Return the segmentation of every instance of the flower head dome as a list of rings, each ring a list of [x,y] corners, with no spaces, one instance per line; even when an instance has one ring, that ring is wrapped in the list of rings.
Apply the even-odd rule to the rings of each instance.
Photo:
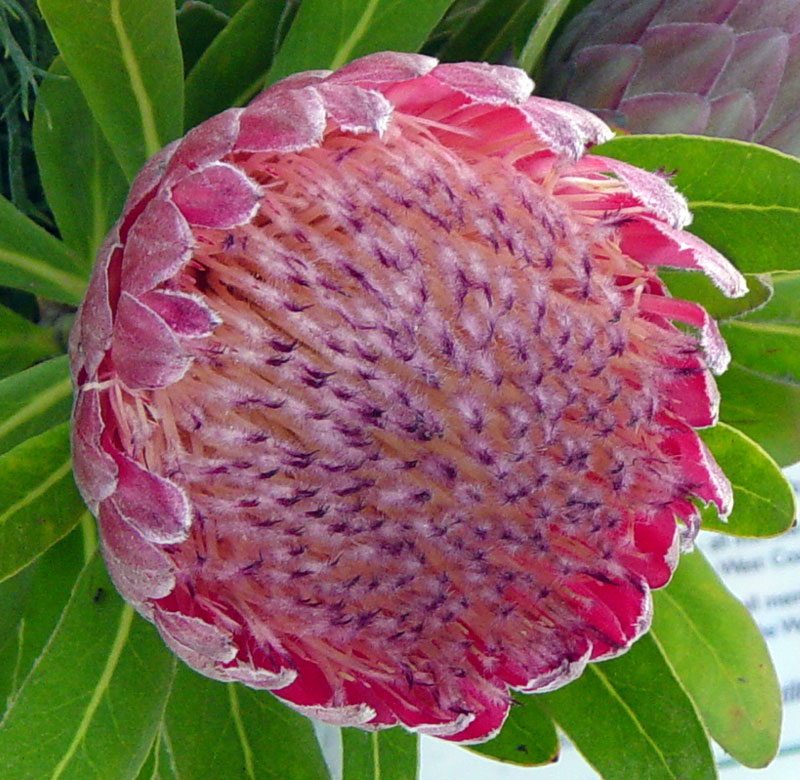
[[[269,88],[249,105],[212,118],[157,154],[137,176],[121,217],[102,247],[72,335],[71,355],[76,394],[73,441],[76,480],[99,521],[103,554],[117,587],[183,660],[205,675],[270,690],[294,708],[331,723],[376,728],[397,724],[460,742],[487,739],[501,726],[510,705],[509,688],[542,692],[570,682],[588,662],[618,655],[649,627],[652,589],[665,585],[698,524],[694,499],[731,510],[730,487],[692,428],[715,423],[718,396],[709,371],[724,370],[728,354],[712,320],[697,305],[671,298],[655,272],[660,265],[702,270],[731,296],[744,292],[743,278],[721,255],[682,229],[690,218],[684,202],[663,178],[603,157],[583,156],[586,146],[610,137],[607,127],[581,108],[529,96],[533,84],[521,70],[473,63],[442,64],[421,55],[380,53],[334,71],[301,73]]]

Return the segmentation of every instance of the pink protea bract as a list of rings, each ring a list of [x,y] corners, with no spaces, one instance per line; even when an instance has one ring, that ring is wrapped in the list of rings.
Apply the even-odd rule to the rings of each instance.
[[[299,711],[335,724],[380,728],[396,724],[457,741],[480,741],[498,731],[510,707],[509,689],[545,692],[576,678],[586,663],[623,653],[650,625],[650,589],[664,586],[697,527],[697,501],[730,511],[731,488],[692,428],[715,423],[718,398],[709,370],[723,371],[728,355],[713,321],[697,305],[671,298],[655,272],[660,265],[702,270],[729,296],[744,293],[744,280],[724,258],[683,229],[689,219],[685,203],[663,178],[603,157],[583,156],[587,145],[609,138],[607,126],[580,108],[530,96],[532,83],[521,70],[475,63],[442,64],[422,55],[381,53],[353,62],[337,71],[300,73],[269,88],[248,106],[213,117],[149,160],[135,181],[121,217],[103,245],[71,337],[75,389],[73,448],[77,483],[99,522],[103,554],[117,587],[183,660],[207,676],[269,690]]]

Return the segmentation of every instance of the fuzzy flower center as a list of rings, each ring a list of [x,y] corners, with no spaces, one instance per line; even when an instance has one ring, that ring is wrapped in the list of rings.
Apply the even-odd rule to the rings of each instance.
[[[623,212],[583,219],[593,206],[551,157],[541,186],[513,166],[541,163],[534,152],[504,139],[505,149],[480,148],[429,121],[396,114],[383,137],[346,134],[331,126],[321,146],[290,154],[232,153],[228,159],[261,185],[264,195],[254,220],[230,230],[196,228],[192,261],[169,283],[175,291],[201,295],[221,321],[211,336],[192,341],[192,363],[183,379],[165,388],[131,394],[120,384],[110,395],[119,448],[184,489],[195,514],[187,541],[165,548],[177,566],[177,587],[161,604],[220,624],[249,625],[255,641],[242,641],[239,656],[261,667],[278,669],[286,658],[269,658],[260,647],[282,648],[296,668],[305,658],[321,669],[335,705],[339,688],[363,678],[393,686],[402,668],[409,691],[431,689],[439,707],[458,713],[464,702],[463,678],[475,671],[522,687],[563,662],[612,653],[642,630],[646,540],[636,536],[644,522],[692,492],[666,441],[671,424],[661,395],[697,353],[696,341],[638,307],[656,277],[621,252],[613,231]]]

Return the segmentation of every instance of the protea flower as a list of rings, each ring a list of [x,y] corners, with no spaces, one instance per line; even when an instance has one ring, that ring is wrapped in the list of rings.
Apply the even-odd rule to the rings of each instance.
[[[329,722],[375,729],[397,724],[460,742],[486,739],[501,726],[510,704],[509,690],[546,691],[576,678],[586,663],[620,654],[649,627],[652,588],[664,586],[697,526],[696,499],[730,511],[730,487],[692,428],[714,424],[718,399],[709,370],[724,370],[728,355],[714,323],[697,305],[671,298],[655,273],[659,264],[703,271],[731,296],[745,291],[741,275],[711,248],[681,229],[690,219],[683,201],[663,178],[602,157],[583,156],[586,145],[609,137],[607,126],[580,108],[530,96],[532,83],[519,69],[470,63],[440,65],[424,55],[381,53],[353,62],[337,71],[300,73],[271,87],[249,105],[212,118],[155,156],[138,175],[121,217],[102,247],[72,335],[72,369],[76,391],[73,443],[76,480],[99,521],[103,553],[115,584],[183,660],[210,677],[270,690],[299,711]]]
[[[634,133],[677,132],[734,138],[761,143],[800,156],[800,0],[596,0],[576,16],[553,48],[542,85],[546,94],[571,101],[592,110],[607,121]]]

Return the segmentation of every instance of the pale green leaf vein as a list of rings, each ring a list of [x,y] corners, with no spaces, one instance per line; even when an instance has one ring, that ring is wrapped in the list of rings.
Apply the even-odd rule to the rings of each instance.
[[[691,211],[701,208],[741,211],[770,212],[777,212],[795,216],[800,214],[800,206],[786,206],[775,204],[740,203],[732,202],[699,200],[690,200],[688,204]]]
[[[770,335],[795,337],[800,336],[800,327],[791,324],[785,325],[772,322],[751,322],[739,320],[731,320],[725,323],[725,327],[730,327],[742,329]]]
[[[99,706],[103,696],[108,690],[112,677],[122,653],[129,634],[134,614],[133,610],[128,604],[124,604],[120,616],[118,628],[107,658],[106,663],[81,718],[71,742],[64,754],[54,769],[49,780],[58,780],[61,776],[85,738],[92,720]]]
[[[14,429],[27,422],[70,395],[71,391],[71,382],[68,376],[60,381],[36,394],[22,407],[0,424],[0,438],[5,436]]]
[[[76,301],[80,300],[87,282],[81,277],[58,269],[47,263],[28,255],[5,249],[0,249],[0,261],[6,264],[24,271],[28,274],[56,285],[74,297]]]
[[[363,37],[366,33],[379,4],[381,0],[369,0],[363,12],[348,37],[337,50],[329,66],[331,70],[335,70],[339,68],[347,62],[351,56],[353,51]]]
[[[379,745],[379,736],[378,732],[371,732],[370,736],[372,744],[373,770],[373,780],[381,780],[380,748]]]
[[[25,646],[25,633],[26,619],[23,615],[17,627],[17,650],[11,685],[6,702],[8,710],[18,693],[20,686],[20,675]]]
[[[26,492],[24,496],[5,510],[0,516],[0,526],[4,523],[11,517],[22,509],[29,505],[45,493],[53,486],[70,473],[71,469],[71,458],[67,458],[64,464],[52,472],[34,488]]]
[[[735,699],[745,713],[750,714],[740,688],[733,684],[735,680],[735,674],[725,666],[715,647],[703,634],[679,602],[671,594],[668,589],[664,589],[659,592],[660,598],[669,602],[673,608],[682,618],[691,631],[708,652],[723,675],[731,684]],[[657,631],[653,631],[657,641]],[[750,723],[756,723],[752,719]]]
[[[176,780],[182,780],[182,776],[176,761],[175,758],[171,740],[166,724],[162,720],[161,733],[168,759],[169,759],[169,767]]]
[[[589,667],[595,674],[603,685],[611,695],[620,705],[629,717],[638,731],[639,731],[665,768],[670,776],[678,780],[677,776],[673,772],[668,763],[665,756],[656,743],[648,733],[635,713],[609,682],[605,674],[595,666]]]
[[[137,59],[123,22],[120,10],[120,0],[111,0],[110,9],[110,16],[120,47],[120,53],[130,81],[132,91],[139,110],[145,144],[146,153],[148,157],[154,155],[162,146],[156,126],[153,108],[143,80]]]
[[[95,524],[91,513],[87,510],[79,517],[78,525],[80,525],[83,544],[84,561],[88,562],[97,547],[97,533]]]
[[[788,516],[786,510],[772,500],[762,495],[755,492],[743,485],[740,485],[732,482],[732,486],[734,490],[747,495],[757,502],[764,505],[769,508],[773,509],[776,513],[783,517]]]
[[[748,366],[738,362],[732,361],[729,368],[734,368],[757,378],[792,388],[800,389],[800,382],[795,381],[789,377],[785,376],[779,376],[758,371]]]
[[[253,752],[244,725],[239,705],[237,693],[233,684],[228,684],[227,686],[232,717],[242,750],[245,769],[247,776],[251,780],[256,780]]]

